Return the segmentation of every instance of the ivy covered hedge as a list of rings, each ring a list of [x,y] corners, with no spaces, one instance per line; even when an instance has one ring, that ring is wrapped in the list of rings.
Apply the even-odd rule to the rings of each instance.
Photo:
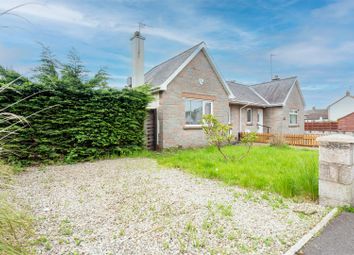
[[[20,115],[27,118],[28,123],[21,123],[16,119],[7,120],[3,118],[0,123],[0,127],[3,133],[1,137],[1,156],[8,161],[22,162],[26,164],[39,162],[62,161],[70,162],[93,159],[115,155],[126,154],[144,147],[144,131],[143,126],[146,114],[146,107],[150,99],[146,89],[135,90],[131,89],[125,89],[119,90],[106,87],[105,74],[101,71],[91,80],[85,79],[81,76],[83,72],[75,61],[69,65],[62,67],[62,74],[57,74],[54,61],[47,57],[47,61],[40,66],[39,76],[33,81],[25,79],[0,93],[0,108],[14,114]],[[4,74],[9,74],[9,70],[1,69],[0,74],[0,86],[9,81]],[[10,130],[15,133],[7,135]]]

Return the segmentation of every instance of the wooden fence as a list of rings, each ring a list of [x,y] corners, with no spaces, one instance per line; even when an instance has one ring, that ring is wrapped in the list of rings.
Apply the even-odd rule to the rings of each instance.
[[[282,136],[284,137],[284,139],[287,144],[297,146],[314,147],[318,147],[319,145],[317,141],[315,139],[321,135],[303,134],[286,134]],[[261,143],[270,143],[272,138],[274,134],[265,133],[259,134],[261,133],[257,134],[256,142]],[[246,133],[241,133],[240,136],[241,137]]]
[[[330,122],[305,122],[305,131],[337,131],[338,129],[338,122],[334,122],[332,121]]]

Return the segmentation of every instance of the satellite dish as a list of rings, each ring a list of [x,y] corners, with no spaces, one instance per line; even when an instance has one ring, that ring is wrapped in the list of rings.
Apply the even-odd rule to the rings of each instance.
[[[203,85],[204,83],[204,79],[200,78],[199,77],[198,81],[200,85]]]

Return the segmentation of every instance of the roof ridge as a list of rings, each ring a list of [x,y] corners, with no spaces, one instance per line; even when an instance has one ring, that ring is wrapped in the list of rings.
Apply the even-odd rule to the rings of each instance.
[[[292,76],[290,77],[282,78],[275,80],[273,80],[265,82],[258,83],[249,85],[249,86],[253,86],[265,84],[270,83],[281,80],[284,80],[295,79],[293,78],[297,79],[297,76]]]
[[[271,104],[268,102],[268,100],[267,100],[256,91],[255,92],[255,88],[254,90],[251,86],[246,86],[251,90],[259,97],[263,100],[269,105]]]
[[[229,81],[225,81],[228,83],[232,83],[237,85],[246,86],[244,87],[249,87],[250,85],[239,83],[235,81],[231,81],[233,80]]]
[[[191,47],[186,50],[185,50],[182,52],[181,52],[178,54],[172,57],[171,57],[168,59],[153,67],[148,71],[144,74],[146,74],[150,72],[160,66],[167,62],[180,56],[190,50],[197,47],[197,46],[201,46],[200,45],[206,42],[202,41],[201,42]]]

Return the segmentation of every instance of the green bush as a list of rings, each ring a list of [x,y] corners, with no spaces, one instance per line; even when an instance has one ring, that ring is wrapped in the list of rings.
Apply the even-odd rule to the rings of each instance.
[[[30,84],[16,89],[20,94],[12,90],[7,90],[0,95],[0,107],[4,107],[25,97],[42,92],[11,107],[10,112],[28,117],[29,126],[25,127],[15,125],[10,128],[18,134],[6,140],[3,146],[4,151],[11,151],[11,154],[4,154],[5,159],[12,161],[33,162],[40,162],[64,160],[69,162],[81,160],[87,160],[115,154],[126,154],[144,146],[144,134],[143,125],[146,114],[146,107],[149,101],[147,94],[141,91],[126,89],[121,90],[111,89],[76,89],[59,86],[49,91],[37,84]]]
[[[107,87],[108,74],[103,70],[99,70],[92,78],[88,79],[88,74],[76,53],[72,50],[68,56],[68,63],[64,64],[58,62],[47,48],[44,48],[41,58],[41,65],[36,68],[36,74],[33,80],[22,77],[14,71],[0,67],[0,88],[11,82],[11,87],[2,90],[0,94],[0,112],[8,112],[14,115],[22,116],[26,123],[13,119],[0,118],[0,130],[2,134],[0,141],[1,157],[8,161],[25,164],[40,162],[64,161],[69,162],[88,160],[115,155],[127,154],[143,147],[144,143],[144,122],[146,114],[146,108],[151,98],[146,85],[136,89],[124,89],[120,90]]]

